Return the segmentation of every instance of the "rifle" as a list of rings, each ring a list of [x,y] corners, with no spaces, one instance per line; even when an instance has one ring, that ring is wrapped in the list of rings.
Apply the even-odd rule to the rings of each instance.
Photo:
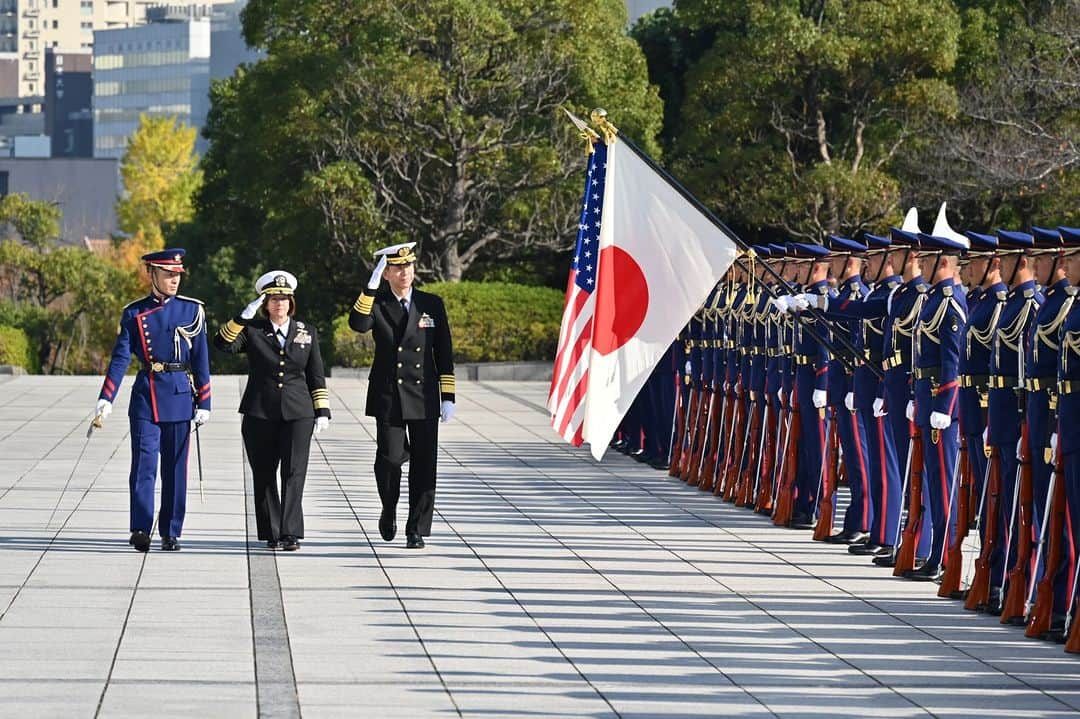
[[[1017,520],[1016,529],[1017,555],[1015,563],[1007,576],[1008,587],[1002,606],[1001,623],[1021,625],[1026,623],[1025,601],[1028,585],[1027,576],[1031,559],[1033,527],[1033,472],[1030,453],[1030,443],[1029,426],[1025,421],[1021,423],[1021,455],[1018,467],[1013,511]]]
[[[707,440],[710,430],[710,424],[716,399],[716,393],[712,386],[706,387],[703,383],[702,392],[706,395],[707,400],[703,398],[701,402],[703,420],[700,418],[692,447],[689,471],[685,478],[689,486],[698,486],[702,465],[706,459],[707,445]]]
[[[892,576],[903,576],[906,572],[914,570],[916,547],[920,535],[924,509],[922,501],[922,484],[923,450],[921,431],[912,421],[910,425],[909,474],[908,486],[909,490],[907,523],[904,527],[898,550],[895,548],[895,564]]]
[[[987,466],[988,477],[985,482],[985,491],[987,500],[985,516],[986,520],[985,530],[982,534],[984,538],[979,556],[975,563],[975,574],[970,585],[964,606],[968,610],[975,611],[989,602],[990,582],[990,558],[997,548],[997,531],[1001,484],[1000,454],[996,447],[992,447]]]
[[[731,424],[727,427],[730,434],[721,471],[717,475],[714,490],[715,495],[727,499],[734,479],[733,474],[737,469],[741,460],[737,438],[741,435],[745,436],[746,409],[744,400],[745,394],[739,382],[735,385],[732,396],[733,410]]]
[[[1065,651],[1068,653],[1080,654],[1080,622],[1074,621],[1078,584],[1080,581],[1080,556],[1074,569],[1074,579],[1072,588],[1068,602],[1064,632],[1066,638]]]
[[[728,405],[728,393],[723,392],[722,383],[714,388],[714,398],[720,396],[719,409],[712,412],[710,416],[710,429],[708,440],[707,451],[698,486],[702,491],[711,491],[713,487],[714,477],[720,452],[721,432],[725,424]]]
[[[779,469],[772,499],[772,522],[778,526],[786,526],[791,519],[792,509],[792,486],[794,474],[791,469],[796,460],[797,442],[794,438],[798,436],[798,414],[795,405],[791,404],[787,412],[787,416],[783,447],[780,454]],[[793,478],[788,480],[789,475]]]
[[[956,510],[957,521],[953,542],[948,548],[941,584],[937,593],[939,597],[948,598],[959,592],[963,561],[963,543],[969,533],[970,495],[973,486],[970,464],[968,460],[966,435],[961,432],[959,454],[957,466],[960,478]]]
[[[831,419],[826,419],[825,442],[826,452],[823,457],[823,462],[819,480],[818,501],[819,514],[812,538],[816,541],[823,541],[832,534],[835,507],[834,506],[837,479],[838,449],[837,424],[838,419],[835,415]],[[826,409],[822,408],[818,412],[824,417]]]
[[[1025,631],[1027,637],[1038,638],[1049,631],[1052,621],[1055,582],[1057,570],[1064,556],[1063,547],[1063,536],[1067,512],[1062,459],[1060,455],[1055,460],[1048,489],[1046,505],[1042,522],[1035,564],[1036,569],[1045,551],[1046,559],[1042,578],[1035,584],[1036,573],[1032,573],[1025,613],[1028,618],[1028,625]],[[1032,595],[1037,593],[1036,599],[1032,607]],[[1049,536],[1048,544],[1046,539],[1048,532]]]
[[[748,448],[758,447],[758,452],[756,456],[747,459],[745,468],[740,475],[734,503],[739,507],[747,507],[752,506],[756,487],[755,477],[757,468],[759,468],[762,449],[759,439],[763,434],[761,427],[768,409],[766,403],[759,412],[751,410],[752,412],[750,432],[748,436]],[[758,401],[765,402],[764,393]],[[751,402],[756,403],[752,397]]]
[[[757,480],[758,484],[755,490],[754,512],[765,514],[771,513],[773,502],[773,473],[777,464],[777,458],[781,450],[778,434],[781,427],[778,406],[772,413],[768,413],[769,402],[766,406],[767,418],[764,427],[760,457],[761,463],[757,472]]]
[[[686,476],[687,467],[691,458],[692,448],[692,443],[699,411],[700,388],[695,386],[691,385],[690,395],[683,439],[683,449],[680,456],[680,461],[672,475],[681,478]]]
[[[676,410],[674,423],[673,438],[671,448],[671,459],[668,470],[668,474],[673,477],[678,476],[678,468],[681,464],[687,420],[687,414],[684,402],[684,392],[682,387],[677,387],[676,396]],[[678,374],[684,378],[684,383],[689,383],[689,377],[682,374],[681,369]]]

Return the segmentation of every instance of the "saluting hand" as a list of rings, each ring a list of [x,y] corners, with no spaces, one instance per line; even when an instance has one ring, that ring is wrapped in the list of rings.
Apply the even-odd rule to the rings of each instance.
[[[382,274],[387,265],[387,259],[386,255],[382,255],[376,264],[369,279],[367,286],[369,290],[377,290],[380,284],[382,278]]]
[[[261,307],[265,300],[266,294],[260,294],[258,298],[249,303],[240,314],[241,318],[247,320],[253,319],[259,308]]]

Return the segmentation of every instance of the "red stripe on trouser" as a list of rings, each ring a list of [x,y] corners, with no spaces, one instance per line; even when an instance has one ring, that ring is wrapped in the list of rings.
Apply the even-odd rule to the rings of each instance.
[[[940,482],[942,494],[942,501],[944,509],[944,526],[945,542],[942,546],[944,550],[948,545],[949,520],[951,512],[950,492],[948,490],[948,483],[949,479],[947,475],[945,458],[944,453],[944,438],[940,438],[937,445],[940,473]]]
[[[1070,592],[1075,587],[1077,550],[1075,543],[1073,531],[1073,524],[1071,508],[1067,505],[1066,508],[1066,524],[1069,552],[1067,582],[1066,586],[1070,588]],[[1070,604],[1066,608],[1067,614],[1072,608],[1071,604],[1074,597],[1069,597]]]
[[[862,518],[863,524],[860,531],[865,531],[869,528],[869,524],[867,520],[869,513],[869,481],[863,448],[861,444],[856,413],[850,413],[855,446],[862,478],[861,482],[862,488]]]

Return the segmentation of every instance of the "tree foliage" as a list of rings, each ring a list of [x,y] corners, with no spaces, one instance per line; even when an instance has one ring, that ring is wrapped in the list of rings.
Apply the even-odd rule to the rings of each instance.
[[[626,13],[621,0],[370,0],[364,3],[317,0],[251,0],[243,14],[247,42],[266,51],[265,59],[212,88],[212,106],[205,133],[212,143],[204,162],[206,182],[198,198],[199,220],[207,239],[198,252],[205,258],[225,246],[239,247],[237,270],[251,279],[262,266],[283,266],[299,275],[307,306],[340,307],[350,301],[366,279],[374,248],[399,241],[419,241],[421,278],[459,280],[471,271],[550,247],[571,246],[583,148],[559,107],[585,112],[598,104],[607,107],[621,127],[653,150],[660,121],[659,94],[648,84],[642,52],[625,31]]]
[[[169,226],[191,221],[194,216],[194,194],[201,183],[202,176],[194,150],[196,135],[195,129],[180,122],[174,117],[159,117],[142,114],[138,128],[131,136],[120,164],[123,193],[116,206],[120,229],[131,237],[131,253],[137,257],[147,252],[163,248],[164,231]]]

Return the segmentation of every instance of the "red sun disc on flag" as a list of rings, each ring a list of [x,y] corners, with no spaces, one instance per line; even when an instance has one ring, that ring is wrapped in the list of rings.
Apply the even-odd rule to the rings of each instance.
[[[616,246],[608,246],[601,251],[597,278],[596,305],[594,319],[593,348],[601,354],[606,355],[618,349],[634,336],[643,323],[649,305],[649,294],[648,285],[641,267],[629,253]]]

